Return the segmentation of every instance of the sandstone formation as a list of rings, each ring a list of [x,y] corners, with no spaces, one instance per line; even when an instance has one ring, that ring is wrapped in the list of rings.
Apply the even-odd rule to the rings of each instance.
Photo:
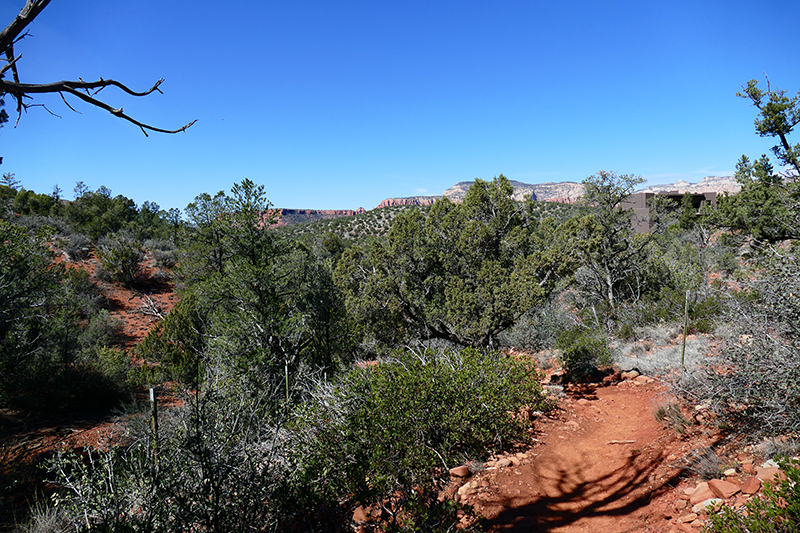
[[[680,193],[698,193],[715,192],[719,194],[724,192],[735,193],[741,189],[741,185],[737,182],[733,176],[709,176],[704,178],[699,182],[694,184],[681,180],[677,182],[670,184],[655,185],[643,188],[638,192],[651,192],[655,193],[676,191]]]
[[[422,206],[427,205],[431,205],[442,196],[413,196],[415,197],[393,198],[389,198],[382,201],[375,209],[378,209],[391,206],[412,205],[418,205]]]
[[[538,198],[535,191],[536,185],[526,184],[518,181],[508,180],[514,189],[513,198],[517,201],[524,201],[528,195],[536,201]],[[460,182],[444,191],[443,195],[452,201],[457,202],[463,201],[466,196],[467,192],[475,181],[466,181]]]

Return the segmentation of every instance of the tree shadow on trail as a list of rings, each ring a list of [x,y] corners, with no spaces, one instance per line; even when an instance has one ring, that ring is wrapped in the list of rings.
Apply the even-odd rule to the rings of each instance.
[[[486,522],[492,531],[515,532],[548,532],[591,516],[622,517],[648,505],[653,497],[675,485],[683,473],[683,469],[674,469],[664,478],[652,480],[651,477],[664,459],[660,455],[649,459],[640,454],[632,455],[622,465],[598,476],[588,478],[581,472],[580,465],[586,462],[572,462],[568,465],[559,464],[533,465],[538,481],[534,489],[532,501],[520,502],[521,498],[500,494],[491,502],[504,508],[499,514]],[[586,461],[593,460],[587,456]]]

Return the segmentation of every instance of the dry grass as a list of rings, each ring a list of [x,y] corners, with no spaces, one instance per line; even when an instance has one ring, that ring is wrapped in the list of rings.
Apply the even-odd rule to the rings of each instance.
[[[664,376],[680,368],[682,349],[681,340],[679,336],[672,345],[658,347],[660,345],[648,346],[647,341],[626,343],[617,345],[613,351],[614,363],[624,370],[635,368],[644,374],[655,376]],[[687,368],[695,368],[706,363],[706,353],[709,347],[709,340],[705,337],[693,336],[687,339],[684,361]]]

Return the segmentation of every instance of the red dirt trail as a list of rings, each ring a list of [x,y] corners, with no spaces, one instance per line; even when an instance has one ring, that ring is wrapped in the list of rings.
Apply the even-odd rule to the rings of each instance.
[[[659,397],[665,388],[657,382],[647,384],[623,381],[612,384],[586,385],[570,390],[568,397],[559,402],[559,410],[553,417],[537,421],[537,443],[531,450],[515,459],[516,464],[506,468],[488,469],[476,477],[477,492],[464,499],[486,518],[492,531],[503,532],[605,533],[671,531],[676,486],[680,480],[681,469],[675,460],[695,445],[702,436],[694,435],[692,443],[658,422],[654,416]]]

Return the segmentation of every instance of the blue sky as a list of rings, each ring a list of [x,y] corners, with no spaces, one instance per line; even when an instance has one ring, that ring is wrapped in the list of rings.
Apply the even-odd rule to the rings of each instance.
[[[542,1],[271,1],[105,0],[101,2],[53,0],[30,28],[32,36],[17,44],[21,79],[29,83],[71,79],[114,78],[140,90],[164,76],[163,93],[135,99],[110,88],[100,93],[110,104],[145,122],[172,129],[194,120],[199,121],[184,134],[144,136],[138,128],[70,97],[77,115],[56,96],[37,98],[61,119],[38,107],[28,110],[14,129],[15,112],[6,102],[12,121],[0,131],[1,172],[13,172],[26,188],[49,193],[56,183],[70,199],[76,181],[82,180],[93,190],[103,185],[140,203],[147,200],[182,209],[199,193],[226,190],[246,177],[263,185],[277,207],[321,209],[374,208],[383,198],[438,194],[457,182],[498,175],[525,182],[579,181],[601,169],[640,175],[653,184],[732,174],[739,156],[764,154],[774,142],[754,134],[755,109],[734,95],[748,79],[769,76],[774,86],[794,94],[800,86],[800,70],[792,58],[800,47],[800,34],[791,29],[800,16],[798,1]],[[6,26],[24,4],[24,0],[0,1],[0,26]]]

